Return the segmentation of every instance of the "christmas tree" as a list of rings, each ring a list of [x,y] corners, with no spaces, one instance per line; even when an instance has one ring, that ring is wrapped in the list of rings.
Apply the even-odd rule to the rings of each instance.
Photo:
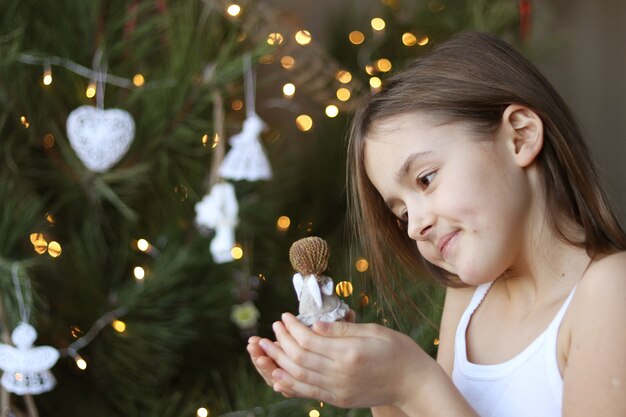
[[[252,333],[271,337],[271,324],[285,311],[297,311],[287,253],[292,242],[306,235],[322,236],[331,244],[330,276],[338,283],[337,292],[359,313],[359,319],[401,327],[434,356],[442,289],[429,283],[404,291],[420,309],[420,320],[391,321],[395,310],[386,308],[367,284],[367,264],[346,232],[344,136],[349,115],[360,94],[376,91],[387,76],[446,36],[467,27],[518,37],[520,1],[381,2],[372,16],[380,20],[346,21],[351,3],[332,29],[330,45],[317,44],[314,35],[282,18],[281,11],[260,2],[134,0],[41,2],[32,0],[5,0],[0,21],[0,320],[3,340],[0,363],[4,371],[0,401],[2,415],[187,416],[220,415],[368,414],[367,410],[340,410],[307,400],[284,399],[263,385],[248,363],[244,342]],[[256,170],[236,162],[232,171],[225,168],[237,147],[237,136],[246,156],[254,154]],[[15,329],[34,337],[34,352]]]

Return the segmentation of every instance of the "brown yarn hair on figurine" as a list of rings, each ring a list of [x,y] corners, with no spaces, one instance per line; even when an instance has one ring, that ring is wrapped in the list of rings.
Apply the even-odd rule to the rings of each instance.
[[[289,257],[292,267],[298,272],[304,276],[312,274],[319,277],[327,268],[329,257],[329,248],[327,242],[321,238],[313,236],[301,239],[293,243],[289,251]]]

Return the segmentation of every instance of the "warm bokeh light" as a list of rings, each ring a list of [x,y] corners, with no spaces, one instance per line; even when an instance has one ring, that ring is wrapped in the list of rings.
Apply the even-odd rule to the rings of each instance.
[[[351,94],[349,89],[342,87],[343,88],[339,88],[336,93],[337,98],[342,101],[346,101],[350,99]]]
[[[336,295],[344,297],[348,297],[352,294],[353,290],[353,286],[351,282],[347,281],[342,281],[337,284],[335,289]]]
[[[300,115],[296,118],[296,125],[299,130],[303,131],[307,131],[311,130],[313,126],[313,122],[312,118],[308,115],[304,114]]]
[[[373,75],[375,73],[375,69],[373,65],[369,64],[368,63],[365,67],[365,70],[368,75]]]
[[[416,36],[413,33],[407,32],[402,35],[402,43],[406,46],[413,46],[417,44],[417,40]]]
[[[292,56],[286,55],[281,58],[280,62],[282,67],[288,70],[290,70],[294,68],[295,64],[295,60]]]
[[[274,32],[269,34],[267,39],[266,42],[270,45],[274,46],[275,45],[280,45],[283,43],[284,39],[283,35],[278,32]]]
[[[238,260],[242,258],[243,256],[243,251],[241,247],[240,246],[236,246],[231,249],[231,255],[233,259]]]
[[[30,124],[26,116],[21,116],[20,119],[20,123],[26,128],[27,128],[31,125]]]
[[[351,31],[349,35],[349,39],[352,44],[358,45],[364,42],[365,38],[364,34],[362,32],[358,31]]]
[[[143,267],[138,266],[136,267],[135,267],[133,271],[134,275],[137,280],[141,280],[144,279],[145,275],[145,271]]]
[[[303,46],[308,44],[311,42],[312,38],[311,33],[306,30],[299,30],[295,35],[295,39],[298,44],[303,45]]]
[[[352,79],[352,75],[349,71],[343,70],[338,70],[335,76],[337,80],[344,84],[349,83]]]
[[[133,78],[133,83],[136,87],[140,87],[144,85],[145,81],[145,79],[143,75],[138,73],[139,74],[135,74]]]
[[[355,268],[360,272],[365,272],[369,268],[369,264],[367,260],[364,258],[360,258],[355,264]]]
[[[238,111],[242,109],[243,107],[243,101],[239,99],[234,99],[231,104],[231,108],[236,111]]]
[[[295,85],[291,83],[286,83],[285,85],[284,83],[282,90],[285,97],[292,98],[295,93],[295,89],[296,91]]]
[[[55,140],[53,135],[49,133],[45,135],[43,141],[43,147],[46,149],[50,149],[54,146]]]
[[[378,77],[371,77],[369,81],[370,86],[373,88],[380,88],[382,84],[382,82],[380,78]]]
[[[385,58],[382,58],[376,61],[376,67],[379,71],[383,72],[387,72],[391,70],[392,68],[392,64],[390,60]]]
[[[43,238],[39,238],[41,239],[36,240],[33,244],[35,252],[41,255],[43,254],[47,251],[48,247],[48,242]]]
[[[319,411],[314,409],[309,412],[309,417],[320,417],[320,413]]]
[[[79,356],[75,359],[76,364],[79,369],[84,370],[87,368],[87,364],[85,360]]]
[[[96,94],[96,86],[95,82],[91,81],[90,81],[86,89],[86,90],[85,94],[87,98],[93,98]]]
[[[209,416],[209,412],[207,408],[203,407],[202,407],[197,410],[197,417],[207,417]]]
[[[418,45],[422,46],[426,45],[429,41],[429,37],[428,36],[424,36],[420,38],[417,43],[418,43]]]
[[[142,238],[137,241],[137,246],[139,250],[144,252],[148,250],[150,247],[150,246],[149,242],[145,239]]]
[[[47,69],[44,71],[43,80],[43,84],[46,85],[50,85],[52,82],[52,73],[51,69]]]
[[[241,7],[237,4],[230,4],[227,8],[227,12],[230,16],[234,17],[238,16],[241,12]]]
[[[33,245],[39,240],[44,240],[44,238],[43,234],[39,233],[31,233],[30,236],[30,240]]]
[[[368,296],[366,294],[362,293],[359,297],[359,301],[358,303],[360,308],[364,308],[368,305],[370,301]]]
[[[377,31],[381,31],[385,28],[386,24],[384,20],[381,18],[380,18],[376,17],[378,18],[373,18],[371,21],[371,25],[373,29]]]
[[[328,117],[332,118],[336,117],[339,113],[339,110],[337,106],[332,104],[325,107],[325,113]]]
[[[61,245],[57,242],[56,241],[53,241],[49,242],[47,250],[48,250],[48,254],[52,257],[55,258],[61,255],[62,251]]]
[[[285,231],[289,228],[291,221],[289,217],[287,216],[280,216],[277,221],[277,229],[281,231]]]
[[[114,320],[112,323],[112,328],[113,326],[114,330],[120,333],[123,333],[126,329],[126,324],[122,321],[118,320]]]
[[[435,338],[433,342],[434,345],[437,346],[439,345],[439,339],[437,338]]]

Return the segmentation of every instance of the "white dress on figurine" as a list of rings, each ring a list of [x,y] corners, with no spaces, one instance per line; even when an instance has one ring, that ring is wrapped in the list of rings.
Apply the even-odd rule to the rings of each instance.
[[[305,325],[310,326],[316,321],[321,321],[332,322],[343,319],[350,308],[344,303],[333,293],[334,287],[333,281],[330,277],[324,276],[307,275],[303,277],[301,273],[296,273],[293,277],[293,282],[299,302],[299,312],[298,319]]]

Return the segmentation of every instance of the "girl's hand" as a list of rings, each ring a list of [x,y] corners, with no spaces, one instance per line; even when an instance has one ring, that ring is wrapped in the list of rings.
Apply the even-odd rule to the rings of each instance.
[[[266,355],[259,345],[259,343],[262,339],[256,335],[249,338],[247,348],[252,362],[258,372],[269,386],[273,387],[276,382],[272,376],[274,370],[278,369],[277,365],[271,358]],[[275,346],[276,349],[280,350],[280,344],[277,342],[273,342],[267,339],[263,339]],[[294,396],[295,394],[289,390],[286,390],[282,395],[289,396]]]
[[[420,381],[427,378],[428,370],[438,366],[408,336],[376,324],[357,324],[346,322],[325,323],[317,322],[312,330],[301,324],[293,315],[287,313],[282,315],[283,321],[274,323],[274,330],[281,348],[262,340],[259,345],[278,367],[271,374],[274,381],[274,389],[282,393],[317,399],[341,407],[369,407],[383,405],[403,406],[405,402],[419,394]]]

